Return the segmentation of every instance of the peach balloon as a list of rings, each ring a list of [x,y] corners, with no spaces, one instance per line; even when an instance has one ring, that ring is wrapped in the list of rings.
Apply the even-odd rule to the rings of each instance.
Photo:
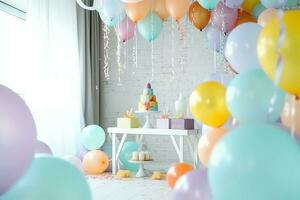
[[[273,19],[276,19],[278,15],[278,10],[273,8],[268,8],[270,9],[267,9],[260,14],[258,18],[258,24],[259,24],[264,27],[267,23]]]
[[[187,163],[177,163],[179,164],[174,164],[168,171],[166,177],[168,185],[173,189],[178,179],[183,175],[194,169],[193,166]]]
[[[166,0],[166,6],[167,10],[172,17],[177,21],[183,17],[185,15],[186,15],[189,10],[189,0]]]
[[[211,14],[211,12],[202,7],[197,1],[196,1],[192,3],[189,9],[189,18],[192,24],[197,28],[201,30],[206,27],[209,22]]]
[[[198,155],[201,162],[205,167],[208,167],[209,159],[212,152],[215,146],[222,137],[227,133],[227,129],[221,128],[216,128],[214,129],[213,129],[208,133],[202,136],[199,141],[198,146]]]
[[[143,0],[143,1],[136,3],[126,3],[125,6],[125,10],[128,17],[134,22],[136,22],[142,19],[147,16],[149,12],[151,7],[150,0]]]
[[[245,11],[241,11],[240,13],[239,11],[238,18],[236,23],[236,27],[237,26],[241,24],[250,22],[257,23],[257,19],[247,12]]]
[[[296,135],[299,137],[300,137],[300,99],[295,99],[295,97],[293,96],[289,96],[287,100],[281,117],[282,123],[284,126],[290,129],[292,129],[293,124],[294,126]],[[295,105],[295,107],[295,108],[292,107]],[[294,103],[293,101],[295,101],[295,104]],[[294,114],[291,113],[295,112],[294,113]]]
[[[99,150],[95,150],[88,152],[84,157],[82,162],[84,171],[88,174],[100,174],[102,173],[108,168],[109,164],[109,160],[107,155],[103,152]]]
[[[169,14],[166,8],[166,0],[153,0],[152,5],[152,9],[161,19],[165,21],[169,16]]]

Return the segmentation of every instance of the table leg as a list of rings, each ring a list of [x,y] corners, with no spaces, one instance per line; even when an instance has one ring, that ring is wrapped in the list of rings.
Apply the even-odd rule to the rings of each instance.
[[[180,136],[179,141],[180,156],[180,162],[183,162],[184,160],[184,136]]]
[[[116,172],[116,134],[114,133],[112,133],[112,172],[115,176]]]

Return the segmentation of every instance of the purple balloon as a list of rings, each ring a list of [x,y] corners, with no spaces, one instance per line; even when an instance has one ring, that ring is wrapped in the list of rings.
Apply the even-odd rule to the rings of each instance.
[[[35,152],[37,154],[48,154],[52,155],[53,154],[52,151],[49,146],[45,143],[41,141],[37,141]]]
[[[120,41],[126,42],[127,41],[134,37],[135,33],[136,26],[134,22],[128,17],[127,16],[116,26],[115,30],[119,40]]]
[[[36,141],[36,129],[33,117],[29,109],[23,100],[14,92],[8,88],[4,86],[0,85],[0,195],[5,193],[12,186],[22,177],[30,165],[32,161],[34,153]]]
[[[228,32],[229,32],[235,27],[238,16],[238,9],[230,8],[226,6],[221,2],[214,8],[214,9],[212,12],[212,22],[219,30],[227,33]]]
[[[180,177],[176,184],[172,194],[173,200],[212,200],[213,198],[209,187],[207,171],[206,169],[201,169],[199,170],[194,170]]]
[[[89,152],[87,149],[86,149],[81,145],[80,145],[77,150],[76,152],[76,156],[82,161],[84,156]]]

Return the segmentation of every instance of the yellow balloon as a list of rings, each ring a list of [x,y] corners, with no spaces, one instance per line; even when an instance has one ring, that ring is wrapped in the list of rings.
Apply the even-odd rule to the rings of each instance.
[[[199,121],[207,125],[214,127],[219,127],[226,123],[230,116],[230,114],[226,106],[226,88],[221,84],[217,82],[213,81],[208,81],[210,82],[205,82],[198,85],[192,93],[190,97],[190,103],[189,101],[191,111],[194,117]]]
[[[283,67],[281,76],[279,84],[280,88],[289,93],[295,95],[300,95],[300,11],[296,10],[291,11],[285,11],[283,18],[283,23],[285,28],[285,32],[284,41],[279,50],[283,60]],[[262,67],[270,79],[274,80],[275,76],[277,63],[278,59],[278,50],[277,48],[280,31],[279,27],[280,27],[278,19],[274,19],[267,24],[263,29],[260,34],[258,39],[257,50],[259,60]]]
[[[243,7],[241,8],[249,13],[252,13],[252,11],[259,2],[259,0],[244,0],[244,1],[241,7]]]

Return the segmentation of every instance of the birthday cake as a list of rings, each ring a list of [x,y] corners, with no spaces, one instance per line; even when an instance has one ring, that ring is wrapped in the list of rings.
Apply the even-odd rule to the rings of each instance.
[[[144,87],[143,93],[140,97],[139,106],[138,104],[139,111],[158,111],[158,104],[156,100],[156,96],[154,95],[153,90],[150,83],[148,83],[146,87],[145,89]]]

